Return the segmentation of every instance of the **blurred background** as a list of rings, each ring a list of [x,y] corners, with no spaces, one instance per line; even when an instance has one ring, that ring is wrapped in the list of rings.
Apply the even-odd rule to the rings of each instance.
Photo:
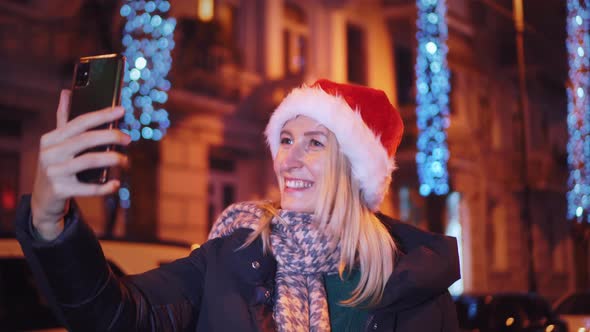
[[[588,103],[573,103],[567,91],[574,91],[581,101],[588,92],[588,1],[582,0],[215,0],[134,1],[112,0],[0,0],[0,230],[10,234],[18,197],[32,189],[40,136],[55,127],[55,113],[60,89],[71,87],[73,67],[79,56],[121,52],[129,59],[122,100],[128,112],[123,128],[135,138],[127,152],[131,158],[131,169],[121,175],[126,185],[115,197],[78,200],[88,221],[100,236],[192,244],[204,242],[214,219],[228,205],[237,201],[278,197],[271,161],[262,133],[271,112],[289,89],[321,77],[383,89],[400,111],[406,127],[390,191],[380,210],[423,229],[455,236],[459,239],[463,278],[453,288],[454,293],[536,292],[552,302],[568,293],[590,287],[589,201],[590,149],[567,149],[575,138],[590,147],[590,119]],[[420,137],[434,127],[445,185],[438,191],[421,168],[425,146]],[[567,41],[579,42],[568,34],[567,21],[579,18],[583,28],[576,72],[572,73]],[[568,128],[568,114],[576,113],[584,124],[577,133]],[[434,108],[423,106],[425,93],[439,101]],[[442,120],[443,125],[435,127],[436,120],[421,120],[425,112]],[[582,9],[573,17],[566,5]],[[582,191],[579,205],[572,196]],[[435,11],[425,12],[427,6],[436,6]]]

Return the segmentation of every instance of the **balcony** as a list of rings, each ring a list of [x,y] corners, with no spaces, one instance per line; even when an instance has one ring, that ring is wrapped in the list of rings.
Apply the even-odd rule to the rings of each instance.
[[[237,103],[250,92],[253,85],[258,81],[256,75],[244,71],[241,60],[241,54],[235,43],[225,37],[219,24],[214,21],[205,23],[192,19],[180,19],[175,32],[176,47],[173,52],[173,66],[170,75],[174,88],[205,96],[219,99],[228,102]]]

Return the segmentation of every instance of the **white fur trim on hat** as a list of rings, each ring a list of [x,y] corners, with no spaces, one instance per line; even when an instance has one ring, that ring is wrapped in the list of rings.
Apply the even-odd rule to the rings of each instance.
[[[335,135],[341,150],[347,157],[351,164],[353,177],[359,181],[363,198],[370,209],[376,211],[389,187],[391,180],[391,175],[395,168],[395,160],[389,156],[379,137],[366,125],[358,111],[352,109],[342,97],[329,94],[319,87],[309,87],[305,86],[293,90],[281,103],[273,113],[266,128],[265,134],[274,160],[280,145],[280,133],[285,123],[299,115],[304,115],[317,121],[326,127]]]

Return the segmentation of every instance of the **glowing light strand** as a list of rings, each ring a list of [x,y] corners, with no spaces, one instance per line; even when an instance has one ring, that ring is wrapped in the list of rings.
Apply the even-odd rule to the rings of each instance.
[[[447,165],[449,157],[449,152],[446,141],[446,130],[449,125],[449,95],[450,91],[449,72],[446,59],[448,49],[446,43],[448,32],[446,21],[446,5],[444,0],[417,0],[418,15],[417,24],[417,34],[418,48],[416,66],[417,110],[417,127],[419,131],[416,160],[420,185],[419,193],[424,196],[432,194],[443,195],[449,192]]]
[[[173,36],[177,20],[167,15],[170,9],[170,2],[166,0],[125,0],[120,9],[120,15],[126,20],[123,31],[122,43],[125,48],[124,54],[127,59],[127,64],[121,98],[122,104],[126,111],[124,118],[120,126],[121,130],[129,134],[133,141],[144,139],[159,141],[165,134],[170,125],[168,114],[164,106],[168,98],[168,92],[172,84],[166,78],[172,64],[171,51],[174,47]],[[119,191],[120,202],[123,208],[128,208],[130,204],[129,190],[125,183]]]
[[[589,62],[590,52],[590,0],[567,0],[567,21],[566,25],[567,33],[566,47],[568,52],[569,70],[569,82],[567,90],[568,104],[568,110],[567,123],[569,135],[567,146],[569,173],[567,200],[568,204],[567,215],[568,219],[580,222],[590,222],[590,104],[588,95],[590,84]]]
[[[172,59],[170,53],[174,46],[173,34],[176,24],[175,18],[166,18],[166,14],[170,8],[170,2],[163,0],[144,1],[132,0],[127,0],[120,9],[120,13],[126,20],[122,40],[128,64],[124,80],[125,84],[122,93],[122,103],[126,110],[126,114],[122,126],[131,136],[134,141],[141,139],[159,140],[164,136],[169,125],[168,113],[163,107],[168,98],[167,92],[172,84],[165,78],[171,67]]]

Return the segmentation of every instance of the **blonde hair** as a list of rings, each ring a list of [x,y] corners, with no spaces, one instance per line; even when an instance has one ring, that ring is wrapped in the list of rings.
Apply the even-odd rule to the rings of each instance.
[[[315,219],[321,227],[336,237],[340,242],[340,253],[339,276],[343,280],[357,265],[360,269],[360,279],[350,298],[340,302],[345,306],[375,306],[381,301],[386,283],[393,270],[397,247],[386,228],[362,200],[362,195],[358,181],[352,177],[350,162],[344,154],[340,152],[339,145],[333,133],[329,132],[327,148],[329,156],[325,166],[328,171],[319,184],[320,199],[314,213]],[[258,206],[266,212],[261,219],[258,229],[251,234],[243,247],[252,243],[259,235],[262,239],[264,253],[270,252],[270,224],[273,217],[277,215],[278,204],[271,202],[264,202]]]

